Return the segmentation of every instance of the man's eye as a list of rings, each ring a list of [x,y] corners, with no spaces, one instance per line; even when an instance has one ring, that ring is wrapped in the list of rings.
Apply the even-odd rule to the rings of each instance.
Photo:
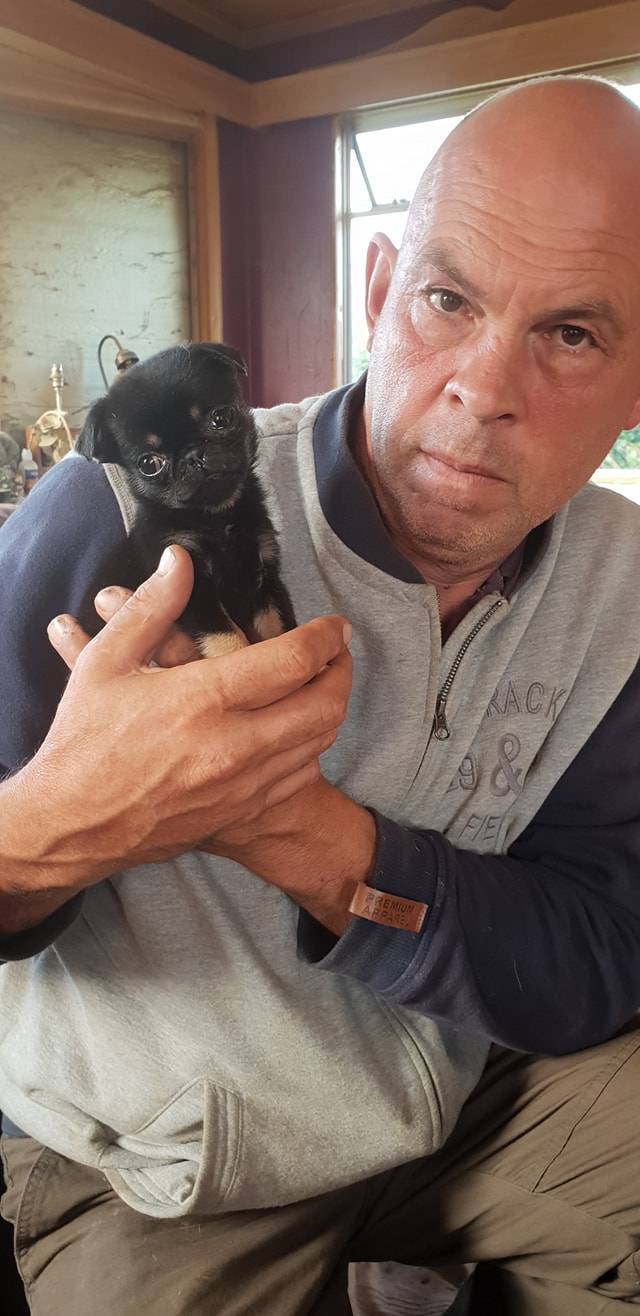
[[[436,310],[450,313],[454,313],[462,308],[464,304],[464,298],[459,294],[447,289],[441,288],[431,288],[428,292],[428,299],[430,303]]]
[[[581,347],[585,342],[595,346],[595,341],[592,334],[583,327],[574,325],[567,324],[558,326],[558,330],[560,334],[563,345],[572,348]]]
[[[153,478],[158,476],[165,471],[168,465],[168,460],[165,456],[155,453],[143,453],[137,460],[137,468],[142,475],[147,478]]]
[[[232,406],[224,406],[213,410],[209,414],[209,423],[212,429],[219,431],[230,429],[236,421],[236,409]]]

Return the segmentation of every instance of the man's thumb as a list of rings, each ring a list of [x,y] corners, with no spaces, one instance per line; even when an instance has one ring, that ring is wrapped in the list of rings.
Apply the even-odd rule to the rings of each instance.
[[[149,578],[145,580],[109,621],[92,643],[92,664],[109,669],[111,673],[129,671],[148,662],[184,610],[192,592],[194,575],[192,561],[186,550],[175,544],[164,550],[157,569]]]

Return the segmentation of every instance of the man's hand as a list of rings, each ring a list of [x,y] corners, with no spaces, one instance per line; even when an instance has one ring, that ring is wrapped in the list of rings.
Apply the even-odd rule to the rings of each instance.
[[[224,657],[184,662],[185,652],[171,627],[183,610],[193,585],[189,555],[177,547],[170,553],[168,570],[154,574],[119,610],[91,642],[71,618],[56,619],[50,629],[51,642],[73,671],[47,738],[29,765],[0,787],[0,849],[3,855],[0,925],[9,932],[36,920],[25,912],[10,916],[11,897],[17,911],[21,897],[37,896],[39,918],[76,892],[118,869],[174,855],[263,812],[318,779],[318,755],[332,743],[346,711],[352,673],[342,618],[320,618],[287,634]],[[168,640],[176,667],[150,666]],[[38,817],[38,826],[25,835],[23,818]]]
[[[376,833],[372,816],[325,780],[317,769],[309,783],[304,778],[306,767],[296,779],[289,779],[288,785],[298,787],[279,803],[272,798],[261,813],[219,830],[215,835],[202,841],[199,848],[234,860],[284,891],[335,933],[340,934],[351,920],[348,910],[357,882],[365,880],[371,869],[375,853]],[[164,666],[186,662],[197,656],[190,640],[174,626],[156,653],[156,661]],[[130,591],[120,588],[103,591],[96,599],[96,608],[103,620],[108,620],[127,600]]]

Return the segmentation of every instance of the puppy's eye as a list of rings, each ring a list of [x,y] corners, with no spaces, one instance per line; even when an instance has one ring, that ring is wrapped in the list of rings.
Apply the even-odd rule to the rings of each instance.
[[[165,456],[155,453],[143,453],[137,460],[137,468],[142,475],[147,478],[155,478],[165,471],[168,465],[168,460]]]
[[[213,430],[220,431],[229,429],[234,425],[237,416],[236,409],[232,406],[224,406],[210,411],[208,418],[210,426]]]

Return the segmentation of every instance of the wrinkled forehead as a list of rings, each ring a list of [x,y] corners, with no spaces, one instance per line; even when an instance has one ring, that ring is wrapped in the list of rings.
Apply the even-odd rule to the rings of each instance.
[[[521,168],[516,172],[495,155],[483,158],[461,151],[442,158],[424,180],[411,210],[399,265],[401,281],[418,282],[438,253],[447,252],[451,263],[482,289],[507,291],[508,285],[544,294],[555,289],[571,294],[573,287],[581,296],[606,297],[619,304],[622,313],[629,316],[640,295],[640,194],[637,209],[614,188],[594,179],[590,185],[581,171],[575,174],[575,183],[548,164],[546,171]]]

